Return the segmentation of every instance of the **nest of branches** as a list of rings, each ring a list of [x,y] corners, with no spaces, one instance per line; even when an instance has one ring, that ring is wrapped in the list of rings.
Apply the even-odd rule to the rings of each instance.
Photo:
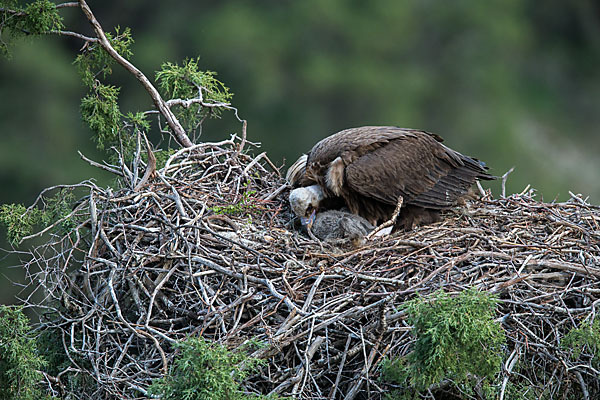
[[[113,191],[86,182],[80,185],[90,191],[69,216],[79,222],[67,235],[56,235],[34,250],[28,268],[32,286],[44,301],[28,301],[41,310],[41,328],[56,331],[69,362],[56,376],[46,376],[53,393],[65,395],[67,376],[89,377],[95,383],[92,393],[69,393],[70,398],[144,398],[153,379],[168,373],[176,354],[175,342],[197,335],[234,349],[251,339],[266,344],[251,355],[268,361],[265,368],[242,384],[248,392],[283,394],[305,399],[338,398],[381,398],[385,383],[378,378],[381,359],[406,356],[414,340],[402,304],[408,300],[442,289],[451,295],[472,287],[498,295],[498,318],[507,336],[503,382],[518,379],[544,390],[553,398],[573,386],[584,398],[599,393],[598,375],[591,352],[584,350],[575,356],[560,343],[566,333],[595,317],[595,308],[600,302],[600,209],[575,196],[565,203],[536,201],[533,189],[495,200],[489,193],[480,200],[445,214],[443,222],[367,241],[359,249],[318,242],[293,229],[292,216],[286,200],[290,189],[264,153],[254,157],[240,151],[240,142],[235,138],[218,143],[206,143],[178,151],[163,167],[142,178],[138,172],[115,168],[122,176],[123,188]]]

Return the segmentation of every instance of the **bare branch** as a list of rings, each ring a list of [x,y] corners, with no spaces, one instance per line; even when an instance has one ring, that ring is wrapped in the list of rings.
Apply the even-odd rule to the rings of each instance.
[[[501,197],[504,198],[506,197],[506,182],[509,175],[511,173],[514,171],[515,167],[511,167],[506,173],[502,175],[501,193]]]
[[[374,237],[380,232],[385,229],[394,226],[399,215],[401,211],[401,208],[403,204],[403,197],[399,196],[396,207],[393,213],[391,218],[387,221],[378,226],[378,227],[369,233],[366,237],[367,240],[371,240]]]
[[[48,33],[50,33],[55,34],[63,36],[68,36],[83,40],[87,42],[95,43],[99,42],[99,39],[86,36],[82,34],[74,32],[68,31],[57,30],[53,30]]]
[[[12,16],[23,16],[27,15],[26,13],[22,11],[18,11],[6,8],[0,7],[0,13],[6,13],[11,15]]]
[[[149,180],[152,177],[156,174],[156,158],[152,150],[149,142],[146,136],[147,135],[143,135],[146,146],[148,161],[145,172],[143,176],[136,186],[135,185],[134,191],[139,191]]]
[[[123,173],[115,168],[102,164],[99,163],[88,158],[79,151],[78,152],[78,153],[83,160],[87,162],[91,165],[107,171],[114,174],[118,176],[124,176]]]
[[[71,7],[79,7],[79,3],[77,2],[67,2],[65,3],[61,3],[56,5],[56,7],[57,9]]]

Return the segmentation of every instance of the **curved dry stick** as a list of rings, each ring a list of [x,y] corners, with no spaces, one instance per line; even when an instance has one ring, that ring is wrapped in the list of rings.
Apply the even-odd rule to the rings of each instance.
[[[156,174],[156,158],[152,150],[146,135],[142,135],[145,141],[148,159],[148,161],[144,175],[135,187],[134,192],[138,191],[147,184],[148,180]]]
[[[367,240],[371,240],[375,236],[384,229],[395,225],[397,219],[400,213],[403,202],[403,197],[399,196],[397,204],[392,216],[390,219],[379,226],[369,233],[366,237]]]
[[[513,166],[504,174],[502,175],[501,192],[501,198],[505,198],[506,196],[506,182],[509,174],[510,174],[514,171],[515,167]]]

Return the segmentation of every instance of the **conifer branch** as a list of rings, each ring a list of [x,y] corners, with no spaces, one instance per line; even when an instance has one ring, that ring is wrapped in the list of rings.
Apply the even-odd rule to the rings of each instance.
[[[98,38],[99,42],[108,54],[113,58],[128,71],[136,77],[144,87],[149,94],[158,110],[165,118],[172,131],[175,138],[182,147],[191,147],[193,144],[181,124],[162,98],[158,91],[141,71],[130,62],[118,53],[113,47],[107,37],[103,29],[95,17],[85,0],[79,0],[80,7],[92,26]]]

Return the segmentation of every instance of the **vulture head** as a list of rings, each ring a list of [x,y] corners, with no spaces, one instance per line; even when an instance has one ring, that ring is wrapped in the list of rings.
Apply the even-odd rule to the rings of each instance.
[[[291,191],[289,198],[290,205],[295,215],[299,217],[302,224],[310,228],[314,221],[318,209],[321,202],[325,197],[324,193],[319,185],[312,185],[310,186],[297,188]]]

